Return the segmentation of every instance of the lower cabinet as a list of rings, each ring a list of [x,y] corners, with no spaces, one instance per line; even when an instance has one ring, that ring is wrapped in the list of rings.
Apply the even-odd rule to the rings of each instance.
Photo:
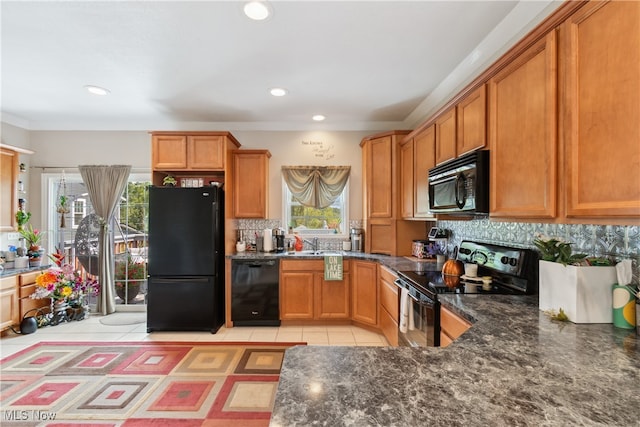
[[[440,335],[441,341],[441,347],[445,347],[447,346],[470,328],[471,324],[467,321],[458,316],[448,309],[441,305],[441,331]]]
[[[352,260],[351,265],[353,281],[352,286],[352,320],[368,325],[374,326],[378,326],[378,302],[377,263],[368,261],[358,261]]]
[[[393,282],[399,277],[386,267],[380,266],[379,269],[380,308],[380,329],[383,334],[391,346],[398,346],[399,309],[399,294],[397,286]]]
[[[345,260],[343,264],[343,281],[330,281],[324,280],[324,262],[320,260],[282,260],[281,265],[280,288],[280,314],[281,320],[307,320],[330,319],[350,319],[350,283],[349,266],[350,262]]]
[[[0,331],[4,331],[14,325],[19,324],[18,292],[18,276],[12,276],[0,278]]]
[[[45,310],[50,306],[51,302],[50,298],[34,299],[29,297],[35,292],[36,286],[36,277],[42,273],[41,271],[20,274],[18,278],[19,284],[19,290],[18,294],[19,300],[19,315],[20,319],[28,313],[29,316],[33,316],[37,314],[37,309],[41,308]]]

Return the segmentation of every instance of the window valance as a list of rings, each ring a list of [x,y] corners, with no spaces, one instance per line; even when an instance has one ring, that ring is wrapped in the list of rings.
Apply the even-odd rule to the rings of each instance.
[[[282,171],[283,177],[290,191],[295,199],[300,203],[305,206],[321,209],[328,207],[340,196],[348,180],[350,173],[350,166],[283,166]]]

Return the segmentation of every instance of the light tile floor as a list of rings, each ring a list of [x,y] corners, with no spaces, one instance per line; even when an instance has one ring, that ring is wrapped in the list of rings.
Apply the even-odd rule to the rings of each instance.
[[[102,316],[92,315],[87,319],[41,328],[29,335],[17,335],[11,332],[0,339],[0,358],[4,358],[38,342],[45,341],[244,341],[267,342],[305,342],[309,345],[336,346],[387,346],[389,342],[381,335],[353,325],[335,326],[292,326],[270,327],[247,327],[221,328],[215,335],[208,332],[160,332],[146,333],[146,323],[113,326],[101,324],[100,320]],[[117,320],[117,316],[132,316],[130,312],[117,312],[107,316],[112,320]]]

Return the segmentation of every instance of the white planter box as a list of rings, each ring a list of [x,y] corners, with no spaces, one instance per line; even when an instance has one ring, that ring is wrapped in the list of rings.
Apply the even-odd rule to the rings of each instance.
[[[616,267],[565,266],[561,264],[547,261],[539,261],[539,310],[553,310],[558,311],[561,307],[570,320],[575,323],[612,323],[612,285],[617,282]]]

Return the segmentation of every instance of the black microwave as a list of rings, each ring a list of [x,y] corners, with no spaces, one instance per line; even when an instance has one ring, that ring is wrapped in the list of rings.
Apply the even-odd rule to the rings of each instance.
[[[428,170],[429,194],[429,201],[430,211],[435,214],[487,215],[489,211],[489,152],[485,150],[470,153],[437,166]]]

